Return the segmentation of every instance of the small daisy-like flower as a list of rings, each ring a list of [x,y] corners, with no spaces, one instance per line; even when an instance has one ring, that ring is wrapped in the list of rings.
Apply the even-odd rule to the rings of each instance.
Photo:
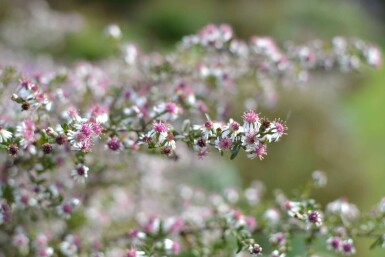
[[[108,110],[107,108],[99,105],[94,105],[90,110],[90,116],[94,117],[96,122],[99,123],[106,123],[108,120],[109,119]]]
[[[327,246],[329,250],[341,251],[342,241],[341,239],[342,238],[334,236],[336,237],[330,237],[327,241]]]
[[[230,119],[229,123],[223,128],[222,137],[228,137],[228,136],[234,141],[238,135],[239,133],[243,132],[243,127],[241,127],[239,123],[231,119]]]
[[[20,249],[25,248],[27,247],[29,243],[29,239],[24,233],[19,231],[13,238],[12,240],[12,244],[16,247]]]
[[[264,138],[269,142],[277,142],[285,133],[285,132],[287,129],[283,122],[277,121],[272,121],[274,122],[270,122],[270,123],[266,130],[268,133]]]
[[[80,201],[79,200],[75,198],[68,202],[65,202],[58,206],[57,207],[57,211],[58,215],[66,219],[68,219],[70,218],[72,214],[75,209],[76,208],[80,205]]]
[[[166,139],[164,141],[164,147],[168,147],[172,149],[173,150],[177,149],[176,148],[176,143],[174,139],[174,135],[172,133],[168,133],[168,135]]]
[[[257,133],[247,133],[241,137],[241,141],[243,146],[253,147],[259,144],[259,140],[258,135]]]
[[[71,235],[67,235],[65,239],[60,245],[60,250],[63,255],[68,256],[74,256],[77,252],[78,248],[75,242],[75,238]]]
[[[222,151],[231,149],[231,148],[233,144],[232,140],[230,140],[232,139],[228,137],[224,137],[222,138],[217,138],[215,142],[215,145],[218,150]]]
[[[36,130],[35,123],[31,120],[26,120],[16,127],[16,137],[21,137],[20,145],[26,148],[35,141],[35,128]]]
[[[243,118],[244,123],[243,127],[245,132],[254,133],[254,132],[258,132],[261,124],[260,122],[259,115],[254,112],[255,111],[250,110],[250,111],[244,113]]]
[[[249,249],[249,253],[253,256],[263,255],[262,254],[262,247],[258,244],[251,244],[248,249]]]
[[[193,130],[197,130],[201,131],[203,137],[207,139],[208,139],[211,137],[215,136],[218,128],[221,128],[221,125],[210,120],[207,120],[204,124],[200,125],[193,125]]]
[[[154,107],[154,112],[156,112],[152,115],[157,115],[162,114],[160,118],[164,120],[175,120],[182,111],[182,109],[172,102],[163,102],[165,103],[160,103],[158,106]]]
[[[246,151],[247,155],[248,158],[253,159],[257,157],[261,160],[264,158],[264,155],[267,155],[267,146],[261,143],[258,144],[253,146],[251,146],[247,147]]]
[[[307,215],[307,219],[308,227],[309,227],[313,224],[318,227],[320,227],[322,224],[322,220],[321,213],[317,211],[309,210]]]
[[[342,241],[341,246],[341,252],[346,255],[351,255],[355,254],[356,251],[354,245],[353,246],[353,241],[352,239],[349,239]]]
[[[167,124],[161,121],[159,121],[153,123],[153,129],[152,129],[149,134],[152,138],[152,141],[156,143],[162,144],[165,139],[167,138],[168,134],[169,128]]]
[[[8,139],[12,138],[12,133],[3,128],[4,127],[0,125],[0,143],[2,143],[8,141]]]
[[[83,183],[85,182],[87,177],[88,177],[88,173],[89,169],[87,166],[80,164],[75,168],[77,169],[73,170],[72,169],[71,176],[76,182],[80,182]]]
[[[202,149],[197,151],[197,155],[199,159],[202,159],[207,156],[209,152],[208,149],[209,148],[204,148]]]
[[[159,122],[154,122],[153,127],[153,131],[154,129],[155,133],[160,133],[158,134],[164,133],[168,131],[168,127],[167,124],[162,122],[163,121],[157,121]]]
[[[356,205],[350,203],[345,199],[338,199],[326,205],[326,212],[342,216],[342,217],[350,220],[353,219],[357,218],[359,214],[359,211]]]
[[[286,236],[283,232],[277,232],[279,233],[272,234],[269,239],[270,243],[277,245],[284,245],[286,242],[287,241]]]

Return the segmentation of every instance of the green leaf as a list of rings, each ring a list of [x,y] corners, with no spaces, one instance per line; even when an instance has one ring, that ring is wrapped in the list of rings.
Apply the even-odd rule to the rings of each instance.
[[[238,238],[237,240],[237,249],[236,254],[237,254],[241,252],[243,248],[243,244]]]
[[[231,156],[230,159],[233,160],[238,154],[240,150],[240,145],[237,145],[237,146],[233,148],[231,152]]]

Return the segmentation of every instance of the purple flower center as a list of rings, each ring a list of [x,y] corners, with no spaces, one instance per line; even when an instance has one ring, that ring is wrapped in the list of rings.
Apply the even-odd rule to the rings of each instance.
[[[114,137],[110,139],[107,144],[110,150],[115,151],[119,150],[120,148],[120,142],[118,138]]]
[[[308,216],[308,220],[312,223],[317,223],[319,220],[319,213],[314,211],[315,212],[311,212]]]
[[[76,169],[78,170],[76,170],[79,176],[84,176],[86,171],[84,170],[86,169],[82,166],[81,166]]]

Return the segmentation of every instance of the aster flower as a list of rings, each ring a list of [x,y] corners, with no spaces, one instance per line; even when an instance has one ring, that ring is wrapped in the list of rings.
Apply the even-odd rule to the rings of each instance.
[[[221,128],[221,124],[214,122],[208,119],[204,124],[200,125],[193,125],[193,130],[198,130],[202,133],[202,137],[208,139],[211,137],[216,136],[217,130],[217,129]]]
[[[287,128],[286,127],[283,122],[277,121],[272,121],[274,122],[270,122],[270,124],[268,128],[266,129],[267,133],[264,137],[264,139],[270,143],[272,142],[276,142],[284,135]]]
[[[334,201],[327,204],[326,208],[326,212],[334,214],[339,215],[349,220],[354,219],[359,216],[359,211],[356,205],[350,203],[345,199],[338,199]]]
[[[342,241],[340,237],[333,236],[335,237],[331,237],[327,239],[327,248],[330,250],[340,251],[341,250],[342,242]]]
[[[121,142],[118,138],[114,136],[115,137],[111,137],[107,142],[107,145],[108,149],[109,149],[113,151],[118,151],[123,149],[123,146]]]
[[[87,166],[80,164],[78,165],[77,165],[76,169],[72,170],[71,175],[71,177],[77,182],[85,183],[83,182],[85,182],[87,177],[88,177],[88,173],[89,169]]]
[[[227,137],[223,137],[221,138],[217,138],[215,142],[215,147],[220,151],[230,150],[233,144],[233,142],[231,138]]]
[[[29,243],[29,239],[22,230],[20,231],[19,231],[13,236],[12,240],[12,244],[19,249],[25,249],[27,248]]]
[[[317,226],[315,227],[320,227],[322,224],[322,220],[321,213],[317,211],[311,210],[309,210],[307,214],[307,218],[306,223],[307,221],[307,227],[309,228],[313,225]]]
[[[62,254],[69,257],[73,256],[77,253],[78,249],[76,242],[75,244],[75,240],[74,236],[70,235],[68,235],[64,238],[66,239],[60,243],[60,250]]]
[[[262,255],[262,247],[258,244],[251,244],[248,249],[250,254],[253,256],[257,256]]]
[[[27,148],[30,145],[35,141],[35,129],[36,131],[35,123],[31,120],[26,120],[16,127],[16,132],[15,136],[21,138],[20,144],[23,148]]]
[[[247,156],[248,158],[253,159],[257,157],[261,160],[263,159],[266,154],[267,156],[267,147],[265,144],[259,143],[258,144],[247,146],[246,150]]]
[[[175,120],[181,114],[182,110],[182,109],[172,102],[164,102],[154,107],[154,114],[152,114],[154,117],[160,114],[163,114],[158,118],[161,118],[163,120]]]
[[[12,138],[12,133],[8,131],[5,129],[4,128],[4,127],[0,125],[0,143],[2,143],[8,141],[8,139]]]
[[[154,143],[162,144],[165,139],[167,138],[168,134],[169,128],[167,124],[161,121],[159,121],[153,123],[153,128],[149,133],[149,135]]]
[[[74,210],[80,205],[80,201],[79,200],[75,198],[68,202],[64,202],[56,208],[57,210],[58,215],[66,219],[69,219]]]
[[[259,117],[260,116],[253,111],[251,110],[249,111],[244,113],[243,118],[244,123],[243,127],[245,132],[248,133],[252,133],[259,132],[260,125],[261,125]]]
[[[340,250],[343,254],[348,256],[351,255],[355,254],[356,251],[354,245],[353,246],[353,241],[352,239],[348,239],[341,242],[341,250]]]
[[[277,232],[279,233],[275,233],[271,235],[269,239],[270,243],[274,244],[275,245],[284,245],[287,241],[286,235],[282,232]]]
[[[107,122],[109,118],[108,110],[109,109],[100,105],[95,105],[90,108],[89,115],[90,117],[94,117],[96,122],[98,123],[102,123],[102,124]]]
[[[232,119],[230,119],[227,125],[223,127],[222,137],[229,137],[234,141],[235,141],[238,135],[243,132],[243,127],[240,126],[240,124]]]

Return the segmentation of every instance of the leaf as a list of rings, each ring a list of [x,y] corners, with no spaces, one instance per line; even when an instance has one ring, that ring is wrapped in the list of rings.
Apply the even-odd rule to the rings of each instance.
[[[233,148],[231,152],[231,156],[230,159],[233,160],[238,154],[240,150],[240,145],[237,145],[237,146]]]
[[[236,254],[240,253],[242,251],[243,247],[243,246],[242,242],[238,239],[237,240],[237,249]]]

